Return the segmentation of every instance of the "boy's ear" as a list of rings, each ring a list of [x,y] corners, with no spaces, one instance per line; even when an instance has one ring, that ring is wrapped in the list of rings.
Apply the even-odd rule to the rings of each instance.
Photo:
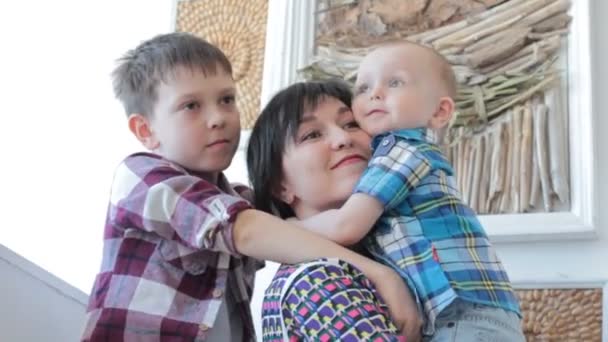
[[[130,130],[135,136],[147,149],[152,151],[158,148],[160,144],[156,138],[151,126],[150,121],[147,117],[139,113],[135,113],[128,116],[128,125]]]
[[[438,108],[429,121],[429,126],[433,129],[438,130],[448,125],[452,117],[455,108],[455,104],[452,98],[447,96],[440,99]]]

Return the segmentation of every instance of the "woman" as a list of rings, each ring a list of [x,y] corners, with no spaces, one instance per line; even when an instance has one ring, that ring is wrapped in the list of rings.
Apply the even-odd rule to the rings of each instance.
[[[351,94],[347,87],[337,82],[296,83],[275,95],[262,112],[252,131],[247,154],[249,176],[254,189],[254,203],[258,209],[286,218],[295,217],[302,219],[328,209],[337,208],[347,199],[370,157],[370,137],[358,127],[350,110]],[[321,260],[297,265],[281,265],[265,294],[262,317],[263,325],[263,340],[270,341],[289,339],[340,340],[369,340],[392,341],[400,339],[400,333],[373,285],[357,268],[338,260]],[[415,340],[421,324],[412,298],[403,298],[403,315],[408,318],[404,332]]]

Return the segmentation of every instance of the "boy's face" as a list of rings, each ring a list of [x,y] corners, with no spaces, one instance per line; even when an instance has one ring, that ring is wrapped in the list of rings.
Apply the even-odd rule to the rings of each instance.
[[[205,74],[198,68],[177,67],[157,88],[158,97],[150,123],[151,132],[157,143],[154,152],[189,169],[202,173],[214,182],[218,173],[224,170],[229,166],[239,144],[240,132],[239,112],[235,104],[236,88],[232,77],[218,65],[215,74]]]
[[[364,130],[373,135],[397,129],[428,127],[431,117],[438,110],[441,96],[440,90],[441,82],[438,71],[438,67],[435,56],[424,48],[414,45],[400,45],[381,47],[367,55],[360,64],[355,87],[355,96],[353,100],[353,110],[355,117]]]

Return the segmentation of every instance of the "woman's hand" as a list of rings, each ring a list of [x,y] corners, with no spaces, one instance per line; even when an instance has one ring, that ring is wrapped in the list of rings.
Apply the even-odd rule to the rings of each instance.
[[[422,320],[418,311],[418,308],[404,280],[394,271],[388,267],[379,264],[377,273],[367,274],[376,287],[380,295],[387,305],[395,326],[406,336],[408,342],[412,341],[416,342],[421,340],[421,336]]]

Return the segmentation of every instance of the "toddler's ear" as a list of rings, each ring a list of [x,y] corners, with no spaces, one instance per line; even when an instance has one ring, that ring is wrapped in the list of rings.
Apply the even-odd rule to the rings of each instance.
[[[156,138],[151,126],[150,121],[147,117],[141,114],[136,113],[129,115],[128,120],[128,125],[130,130],[135,136],[147,149],[152,151],[158,148],[160,145],[159,141]]]
[[[448,125],[452,117],[455,108],[455,104],[452,98],[447,96],[440,99],[438,108],[429,121],[429,127],[433,129],[438,130]]]

